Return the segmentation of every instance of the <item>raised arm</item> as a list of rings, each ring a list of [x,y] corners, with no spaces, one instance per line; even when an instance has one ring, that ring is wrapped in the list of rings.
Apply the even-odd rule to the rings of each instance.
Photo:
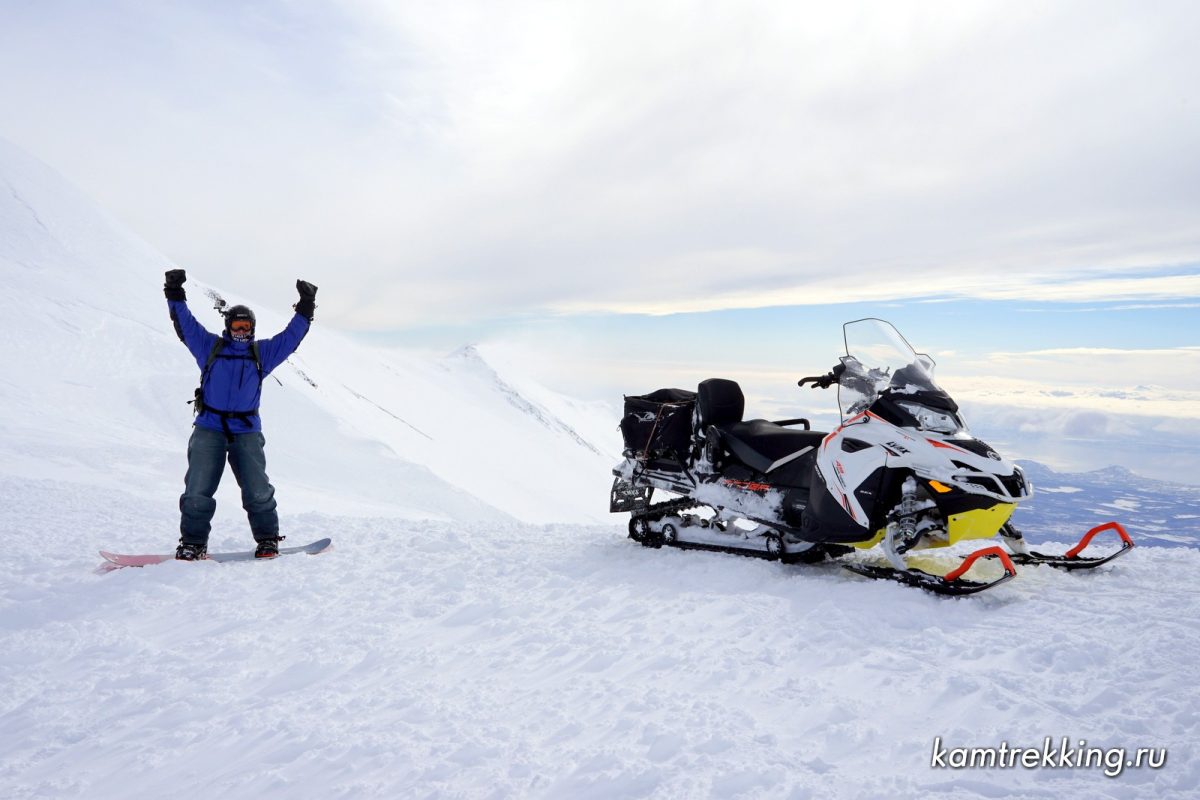
[[[217,336],[204,328],[191,313],[186,301],[186,294],[182,286],[186,279],[186,272],[181,269],[168,270],[165,276],[164,293],[168,302],[169,312],[177,335],[195,358],[199,367],[203,368]]]
[[[294,306],[296,313],[285,329],[281,333],[259,342],[263,374],[268,374],[286,360],[298,347],[309,330],[315,311],[315,298],[317,286],[299,279],[296,284],[300,299]]]

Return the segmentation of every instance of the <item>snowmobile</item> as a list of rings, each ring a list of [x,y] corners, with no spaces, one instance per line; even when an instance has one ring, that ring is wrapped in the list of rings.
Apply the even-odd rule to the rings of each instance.
[[[989,589],[1016,576],[1016,565],[1045,565],[1069,570],[1094,568],[1128,552],[1134,544],[1120,523],[1112,522],[1091,529],[1077,546],[1059,556],[1031,551],[1010,519],[1018,504],[1032,497],[1033,487],[1019,468],[969,432],[954,400],[934,381],[934,360],[916,351],[890,323],[870,317],[843,325],[846,353],[828,374],[800,379],[797,385],[825,389],[837,385],[842,424],[830,433],[813,431],[808,419],[743,420],[745,397],[736,381],[714,378],[701,382],[696,390],[668,389],[626,398],[622,426],[625,459],[615,468],[609,511],[630,514],[629,537],[644,545],[725,551],[793,562],[814,563],[877,547],[886,559],[882,564],[850,558],[842,566],[868,578],[895,580],[940,594],[965,595]],[[916,552],[999,536],[1005,547],[993,545],[969,554],[944,573],[930,572]],[[1102,557],[1081,557],[1080,552],[1104,530],[1116,531],[1121,548]],[[999,560],[1003,573],[987,581],[965,576],[977,561]],[[670,497],[653,503],[655,491]]]

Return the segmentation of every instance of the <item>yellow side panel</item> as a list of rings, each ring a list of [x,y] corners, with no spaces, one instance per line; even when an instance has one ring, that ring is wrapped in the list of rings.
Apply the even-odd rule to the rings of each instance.
[[[867,549],[872,547],[879,543],[883,538],[886,532],[886,529],[881,529],[871,538],[862,542],[850,543],[853,547],[861,549]]]
[[[949,544],[968,539],[983,539],[993,537],[1012,515],[1016,506],[1011,503],[999,503],[989,508],[974,510],[951,516],[947,519]]]
[[[974,510],[950,516],[948,520],[948,540],[928,542],[925,546],[930,548],[945,547],[962,540],[990,538],[995,535],[1011,516],[1016,506],[1010,503],[999,503],[989,508]],[[881,529],[871,538],[860,542],[852,543],[853,548],[868,549],[879,543],[885,535],[885,530]]]

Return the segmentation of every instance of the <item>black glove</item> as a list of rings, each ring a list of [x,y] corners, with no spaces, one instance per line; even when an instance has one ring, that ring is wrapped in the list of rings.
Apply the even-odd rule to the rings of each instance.
[[[297,290],[300,296],[300,301],[294,305],[294,310],[310,322],[312,322],[316,306],[315,299],[318,287],[306,281],[301,280],[297,280],[296,285]]]
[[[173,269],[167,271],[165,275],[164,294],[168,300],[181,301],[186,301],[186,293],[182,287],[186,280],[186,272],[182,269]]]

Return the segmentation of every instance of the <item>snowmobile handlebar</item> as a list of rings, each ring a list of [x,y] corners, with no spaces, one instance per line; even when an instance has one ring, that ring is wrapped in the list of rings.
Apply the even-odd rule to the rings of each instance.
[[[826,389],[838,381],[840,377],[845,371],[846,368],[844,363],[839,363],[833,367],[831,371],[825,375],[821,376],[812,376],[803,378],[798,381],[798,386],[803,387],[806,383],[810,383],[814,384],[813,388],[819,388]]]

